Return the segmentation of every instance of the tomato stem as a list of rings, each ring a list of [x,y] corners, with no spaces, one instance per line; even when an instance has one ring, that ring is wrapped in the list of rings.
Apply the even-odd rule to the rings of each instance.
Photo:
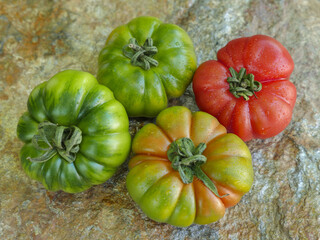
[[[140,46],[135,38],[130,39],[128,44],[123,47],[123,53],[127,58],[131,59],[131,64],[135,66],[139,66],[145,70],[149,70],[152,66],[158,66],[158,61],[156,61],[153,57],[158,51],[157,47],[153,45],[153,41],[151,37],[147,38],[143,46]]]
[[[190,138],[181,138],[171,143],[171,144],[167,152],[167,156],[172,163],[171,165],[174,170],[178,171],[182,180],[186,184],[193,182],[194,175],[203,182],[205,186],[207,186],[217,197],[221,198],[228,195],[220,196],[218,192],[216,187],[212,181],[203,171],[200,166],[206,162],[207,158],[202,154],[206,147],[206,143],[200,143],[196,148],[193,142]]]
[[[262,84],[259,82],[254,80],[254,75],[252,74],[246,74],[246,70],[245,68],[241,68],[239,72],[239,73],[231,67],[229,70],[232,76],[227,78],[227,82],[229,83],[229,91],[237,98],[243,97],[246,101],[248,101],[250,97],[254,95],[257,99],[255,92],[259,92],[262,88]]]
[[[82,140],[82,132],[78,127],[74,126],[68,127],[62,126],[46,121],[43,122],[38,125],[38,135],[34,135],[32,139],[32,144],[36,149],[41,151],[45,151],[44,155],[34,158],[28,157],[27,159],[33,162],[46,162],[58,153],[65,160],[70,163],[74,162],[76,158],[76,154],[79,150],[79,145]]]

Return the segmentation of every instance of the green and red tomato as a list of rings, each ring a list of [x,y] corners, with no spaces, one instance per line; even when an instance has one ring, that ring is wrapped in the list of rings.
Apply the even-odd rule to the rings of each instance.
[[[144,126],[136,135],[133,140],[132,150],[134,155],[129,162],[129,171],[126,181],[128,191],[132,198],[147,216],[156,221],[184,227],[193,223],[206,224],[216,221],[224,216],[226,208],[233,206],[239,202],[243,195],[249,191],[253,182],[253,174],[251,154],[246,145],[240,138],[233,134],[228,134],[223,126],[212,116],[204,112],[197,112],[193,113],[185,107],[176,106],[165,109],[157,116],[155,124],[151,123]]]

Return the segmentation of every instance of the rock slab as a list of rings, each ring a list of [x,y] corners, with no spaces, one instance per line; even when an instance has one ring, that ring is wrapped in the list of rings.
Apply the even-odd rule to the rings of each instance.
[[[100,0],[41,1],[33,0],[1,0],[0,5],[0,95],[0,239],[233,239],[313,239],[320,239],[320,75],[320,2],[316,0],[303,1],[297,0],[224,0],[175,0],[159,1],[137,0],[133,1],[115,0],[104,1]],[[247,143],[253,155],[255,181],[251,190],[238,205],[227,210],[225,217],[219,221],[205,226],[193,225],[187,228],[178,228],[165,224],[157,223],[147,218],[131,199],[125,187],[125,178],[128,172],[127,163],[106,183],[79,194],[55,193],[46,191],[41,184],[29,179],[21,169],[19,158],[19,151],[23,144],[16,138],[16,127],[19,117],[26,109],[26,102],[29,94],[36,85],[64,69],[80,69],[96,75],[97,69],[97,56],[111,30],[139,15],[149,15],[157,17],[164,21],[177,24],[187,31],[194,43],[199,63],[216,58],[217,51],[232,39],[257,34],[264,34],[274,37],[288,49],[295,62],[295,69],[290,79],[297,86],[298,94],[292,121],[285,131],[277,136],[266,140],[253,140]],[[190,86],[182,97],[171,101],[170,105],[184,105],[193,110],[197,110],[192,90]],[[132,135],[145,123],[140,119],[131,120],[130,127]]]

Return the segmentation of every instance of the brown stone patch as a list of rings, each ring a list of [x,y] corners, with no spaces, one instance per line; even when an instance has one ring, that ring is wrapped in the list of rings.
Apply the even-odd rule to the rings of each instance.
[[[8,100],[9,98],[9,96],[7,94],[3,93],[0,92],[0,100]]]
[[[5,83],[7,86],[11,86],[15,84],[18,80],[20,76],[21,72],[21,70],[16,64],[12,63],[12,59],[10,59],[11,61],[4,64],[4,69],[5,67],[4,73]]]
[[[24,1],[20,3],[11,2],[4,5],[0,12],[2,14],[6,16],[14,29],[20,34],[20,38],[15,38],[14,43],[14,49],[11,49],[12,43],[5,42],[4,49],[8,51],[12,51],[24,58],[34,58],[46,52],[51,55],[55,54],[54,47],[52,44],[57,38],[59,42],[60,33],[70,22],[68,13],[61,7],[61,3],[42,1]],[[65,49],[64,43],[60,40],[59,45]]]

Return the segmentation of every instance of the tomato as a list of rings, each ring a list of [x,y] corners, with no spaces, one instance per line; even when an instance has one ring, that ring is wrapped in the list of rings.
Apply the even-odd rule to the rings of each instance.
[[[129,162],[129,171],[126,181],[128,191],[132,198],[149,218],[159,222],[165,222],[177,226],[188,227],[191,223],[207,224],[218,220],[224,216],[226,208],[233,206],[239,202],[242,196],[250,190],[253,182],[253,172],[251,155],[246,145],[240,138],[233,134],[227,134],[225,128],[212,116],[204,112],[191,113],[190,109],[180,106],[175,106],[163,110],[156,119],[156,124],[150,123],[144,126],[136,135],[133,141],[132,150],[135,155]]]
[[[106,87],[99,84],[91,74],[79,71],[67,70],[55,75],[48,81],[42,83],[34,88],[28,99],[28,111],[20,118],[17,129],[17,135],[26,144],[21,148],[20,156],[23,169],[31,178],[40,182],[49,190],[54,191],[61,190],[72,193],[85,190],[96,184],[103,183],[114,174],[118,166],[124,162],[130,150],[131,144],[131,138],[129,132],[129,121],[124,107],[114,97],[112,92]]]
[[[277,135],[287,127],[291,120],[296,98],[296,87],[288,80],[294,68],[294,63],[288,51],[277,41],[270,37],[262,35],[255,35],[255,36],[236,39],[231,41],[223,48],[218,51],[217,57],[218,61],[212,60],[202,63],[196,71],[193,80],[193,88],[197,104],[200,109],[213,115],[226,127],[228,131],[234,133],[245,141],[257,138],[265,139]]]
[[[168,102],[168,98],[173,98],[181,96],[191,81],[197,66],[193,44],[187,33],[177,25],[164,23],[157,18],[144,16],[133,19],[127,24],[119,26],[111,32],[104,47],[101,51],[99,57],[99,68],[97,78],[99,82],[112,90],[116,99],[120,101],[126,109],[129,117],[154,117],[162,110],[167,107]]]

